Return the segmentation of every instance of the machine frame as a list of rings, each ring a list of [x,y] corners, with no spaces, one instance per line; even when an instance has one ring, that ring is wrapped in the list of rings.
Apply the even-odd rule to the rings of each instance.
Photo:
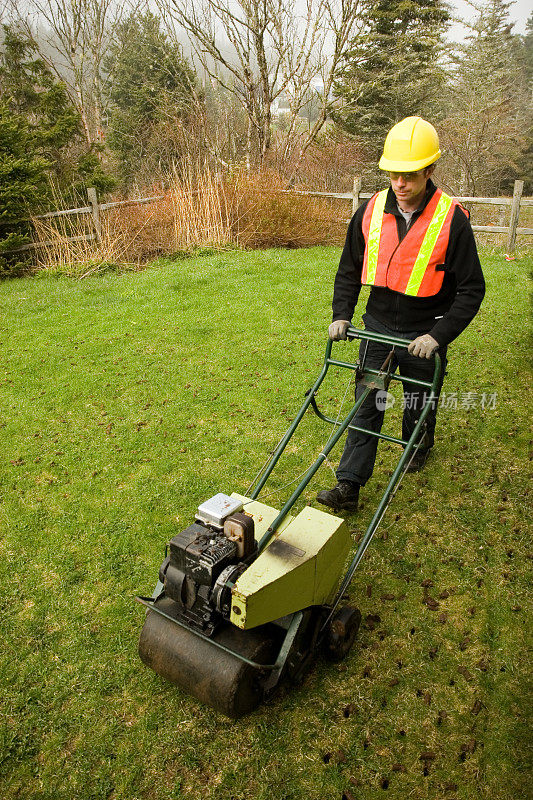
[[[434,356],[434,372],[432,382],[424,381],[394,374],[392,364],[395,348],[407,348],[411,341],[350,327],[347,332],[347,339],[379,342],[391,346],[391,350],[380,370],[366,367],[366,350],[361,362],[352,363],[332,357],[332,340],[328,339],[322,369],[290,426],[276,448],[271,458],[255,482],[249,499],[256,500],[265,486],[283,452],[309,408],[323,421],[338,427],[259,541],[255,558],[267,547],[300,496],[346,430],[353,429],[402,446],[403,451],[374,514],[347,569],[332,603],[315,609],[314,632],[311,643],[301,658],[301,664],[291,671],[296,678],[327,636],[337,636],[340,643],[340,658],[345,655],[357,631],[350,631],[350,618],[343,616],[343,608],[337,610],[359,564],[379,525],[412,458],[424,441],[426,420],[433,403],[437,398],[441,369],[441,359],[437,351]],[[351,424],[354,417],[372,391],[387,390],[392,380],[427,388],[429,395],[409,440],[367,430]],[[165,611],[158,603],[164,595],[164,586],[159,580],[151,597],[135,597],[139,603],[175,624],[192,632],[196,636],[237,659],[244,664],[266,676],[263,685],[265,693],[273,692],[283,675],[294,644],[303,626],[310,624],[304,609],[275,622],[285,631],[276,660],[272,663],[260,663],[194,629]],[[364,386],[364,390],[343,420],[333,420],[321,412],[317,404],[316,396],[331,366],[354,370],[356,383]],[[348,645],[342,643],[352,636]]]

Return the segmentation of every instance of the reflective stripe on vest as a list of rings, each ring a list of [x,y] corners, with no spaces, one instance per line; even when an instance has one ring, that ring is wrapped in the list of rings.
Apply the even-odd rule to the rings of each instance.
[[[440,290],[444,276],[443,268],[448,244],[451,221],[456,206],[461,206],[457,201],[437,189],[419,216],[408,230],[405,237],[399,241],[395,216],[384,211],[388,190],[377,193],[370,201],[363,216],[363,233],[366,243],[361,283],[385,287],[403,294],[413,296],[433,296]]]
[[[375,201],[371,218],[367,244],[366,243],[367,257],[367,279],[365,283],[373,284],[375,280],[378,261],[379,246],[381,233],[383,214],[387,196],[388,190],[379,192]]]
[[[405,292],[406,295],[417,295],[419,290],[439,235],[442,229],[453,202],[452,198],[442,192],[432,219],[428,226],[420,249],[412,270]]]

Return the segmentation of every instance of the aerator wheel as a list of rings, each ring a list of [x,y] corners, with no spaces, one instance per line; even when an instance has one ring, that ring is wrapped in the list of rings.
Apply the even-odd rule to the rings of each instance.
[[[337,611],[328,625],[327,633],[324,642],[324,648],[326,657],[331,661],[340,661],[347,655],[355,640],[361,623],[361,613],[359,609],[352,606],[345,606],[337,610]]]
[[[190,629],[174,623],[171,616],[176,613],[176,604],[168,598],[161,598],[156,605],[169,616],[163,616],[152,610],[146,616],[139,643],[139,654],[143,662],[155,672],[178,686],[186,692],[195,696],[203,703],[231,718],[238,718],[252,711],[262,702],[265,674],[237,657],[234,652],[258,664],[269,664],[275,661],[279,647],[278,635],[268,626],[262,626],[244,632],[228,622],[221,624],[210,641],[199,637]],[[229,652],[216,647],[215,641],[233,652]]]

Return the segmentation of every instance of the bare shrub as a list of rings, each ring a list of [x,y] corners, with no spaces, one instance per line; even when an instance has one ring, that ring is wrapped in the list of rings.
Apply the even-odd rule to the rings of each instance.
[[[282,179],[274,173],[263,171],[257,174],[242,172],[227,178],[225,182],[226,197],[230,213],[234,240],[238,245],[251,248],[284,247],[293,248],[338,243],[348,211],[334,206],[330,200],[285,191]]]
[[[368,172],[368,163],[363,148],[356,138],[331,125],[327,130],[308,147],[296,171],[296,160],[299,154],[297,146],[283,162],[284,139],[280,136],[275,136],[274,143],[269,162],[275,172],[288,180],[293,174],[295,186],[325,192],[333,192],[352,191],[354,176]]]
[[[191,169],[189,173],[172,176],[169,188],[157,199],[145,204],[117,206],[101,213],[102,229],[100,239],[95,237],[91,216],[59,217],[33,220],[35,238],[42,243],[37,252],[36,261],[39,268],[85,277],[99,267],[138,269],[143,264],[159,256],[207,247],[228,248],[304,247],[322,244],[342,243],[349,209],[348,204],[286,191],[282,179],[274,173],[264,171],[254,174],[239,170],[224,174],[207,171],[197,172]],[[152,186],[147,195],[159,193]]]

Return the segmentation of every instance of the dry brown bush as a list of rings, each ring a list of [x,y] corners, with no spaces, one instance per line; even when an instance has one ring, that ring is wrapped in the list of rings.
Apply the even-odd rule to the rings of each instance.
[[[328,192],[339,192],[352,191],[354,177],[368,173],[368,162],[362,147],[354,137],[346,134],[337,128],[330,126],[307,150],[297,170],[295,185],[307,189]],[[299,144],[304,142],[305,134],[302,135],[287,158],[283,148],[284,138],[276,135],[270,157],[270,163],[273,169],[287,179],[293,174],[298,156]]]
[[[252,248],[281,247],[297,248],[325,244],[340,243],[344,238],[347,217],[350,212],[347,203],[285,191],[283,181],[275,173],[263,171],[259,174],[239,173],[225,179],[225,190],[235,243],[240,246]]]
[[[282,180],[274,173],[264,172],[257,174],[236,170],[227,174],[209,172],[193,173],[185,177],[174,176],[170,186],[161,198],[145,204],[117,207],[101,212],[102,234],[100,240],[82,238],[93,233],[91,217],[60,217],[34,221],[36,239],[47,244],[38,249],[38,267],[77,274],[88,274],[86,266],[101,263],[137,267],[157,257],[204,247],[239,247],[250,248],[283,247],[295,248],[324,244],[342,243],[350,210],[347,203],[284,191]],[[77,242],[69,239],[74,236],[78,237]],[[146,195],[155,193],[152,188]]]

